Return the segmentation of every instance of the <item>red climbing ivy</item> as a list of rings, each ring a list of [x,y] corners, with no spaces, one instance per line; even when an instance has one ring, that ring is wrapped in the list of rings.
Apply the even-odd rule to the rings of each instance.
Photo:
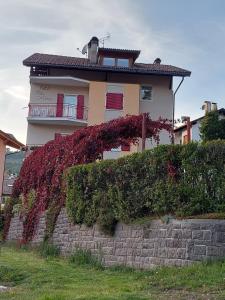
[[[76,131],[72,134],[68,136],[58,138],[47,143],[43,146],[33,151],[25,160],[23,164],[18,178],[13,187],[13,199],[17,199],[22,193],[24,200],[24,205],[27,206],[29,192],[33,189],[36,193],[36,198],[31,208],[27,210],[24,218],[23,241],[26,242],[31,240],[35,231],[41,213],[46,210],[54,211],[54,215],[50,217],[54,223],[61,208],[64,204],[65,198],[62,176],[65,169],[73,165],[90,163],[98,159],[102,159],[103,152],[112,148],[116,148],[124,144],[137,143],[142,134],[142,115],[137,116],[129,116],[110,121],[99,125],[86,127]],[[152,139],[158,143],[159,141],[159,134],[162,129],[171,132],[171,124],[168,120],[162,119],[154,121],[147,114],[146,119],[146,137]],[[4,232],[6,237],[12,214],[10,210],[6,216],[6,224]]]

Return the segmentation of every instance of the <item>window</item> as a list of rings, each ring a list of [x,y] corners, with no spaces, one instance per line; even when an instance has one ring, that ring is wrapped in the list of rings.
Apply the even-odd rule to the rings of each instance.
[[[107,93],[106,98],[106,109],[122,110],[123,108],[123,94],[121,93]]]
[[[148,86],[142,86],[141,88],[141,92],[140,99],[146,101],[151,101],[152,99],[152,87]]]
[[[115,66],[115,58],[108,57],[104,57],[103,60],[103,65],[110,66]]]
[[[119,58],[117,60],[117,66],[122,67],[129,67],[129,59],[125,59]]]
[[[109,151],[114,152],[121,152],[121,146],[117,147],[119,148],[111,148],[111,150]]]

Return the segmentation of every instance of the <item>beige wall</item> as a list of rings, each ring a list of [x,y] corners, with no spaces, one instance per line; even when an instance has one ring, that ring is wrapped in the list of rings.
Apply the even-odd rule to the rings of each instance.
[[[124,116],[128,114],[137,115],[139,114],[139,97],[140,85],[138,84],[124,84]]]
[[[103,122],[104,122],[105,114],[105,108],[106,88],[106,83],[104,82],[96,82],[92,81],[94,82],[90,82],[89,91],[89,97],[88,116],[88,126],[93,125],[99,124]]]
[[[30,103],[41,104],[57,104],[57,94],[65,94],[84,95],[85,106],[88,107],[88,103],[89,93],[88,87],[75,87],[71,86],[51,85],[43,85],[31,83],[30,98]],[[64,133],[71,134],[80,127],[68,125],[69,126],[61,125],[54,125],[32,124],[28,123],[27,132],[27,138],[26,145],[42,145],[50,140],[54,139],[56,133]]]
[[[153,120],[157,120],[160,117],[170,120],[174,119],[173,118],[173,91],[169,87],[169,79],[166,77],[153,77],[149,79],[147,84],[152,87],[152,101],[144,100],[140,100],[140,113],[148,112],[150,116]],[[160,134],[160,144],[170,144],[171,142],[167,131],[162,131]],[[156,144],[147,139],[146,144],[146,148],[152,148]]]
[[[50,85],[43,85],[31,83],[30,98],[30,103],[45,104],[56,104],[57,102],[57,94],[80,95],[84,95],[84,98],[85,106],[88,106],[88,102],[89,94],[88,87],[76,87],[70,86]]]
[[[34,145],[42,145],[55,138],[55,133],[66,134],[71,134],[76,130],[80,128],[80,127],[75,126],[55,125],[46,125],[32,124],[28,124],[27,137],[27,143],[25,143],[29,146]]]
[[[5,158],[6,146],[3,140],[0,139],[0,202],[1,204],[2,188],[4,176],[4,172]]]
[[[124,116],[128,114],[134,114],[136,115],[143,112],[149,112],[150,115],[154,120],[160,117],[165,118],[172,119],[173,113],[173,93],[170,87],[171,81],[171,77],[165,76],[166,77],[123,74],[108,74],[107,82],[103,81],[90,81],[89,88],[81,87],[63,86],[31,84],[31,97],[30,103],[56,103],[58,93],[69,94],[83,94],[85,97],[85,105],[88,106],[88,125],[95,125],[109,120],[115,113],[113,110],[106,115],[105,103],[108,83],[118,83],[122,86],[124,95],[124,109],[118,113],[118,116]],[[27,141],[27,145],[42,144],[54,138],[55,133],[71,133],[78,128],[74,126],[53,126],[28,124]],[[152,101],[140,101],[140,88],[141,84],[148,84],[152,86]],[[161,135],[161,143],[170,143],[169,137],[167,132],[163,132]],[[147,148],[152,147],[151,143],[147,141]],[[136,151],[137,147],[132,147],[132,151]],[[131,83],[121,83],[122,81]]]

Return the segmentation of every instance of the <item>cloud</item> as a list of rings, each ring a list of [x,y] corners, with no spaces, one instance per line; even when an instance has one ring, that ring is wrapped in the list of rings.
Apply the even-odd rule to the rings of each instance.
[[[191,79],[186,79],[177,96],[177,115],[184,114],[188,111],[193,117],[200,113],[199,108],[204,98],[222,99],[219,106],[225,105],[223,98],[225,91],[222,79],[225,74],[224,55],[225,22],[218,7],[214,8],[208,6],[209,0],[204,6],[204,16],[201,16],[201,5],[196,6],[195,1],[181,3],[175,0],[170,5],[160,0],[141,0],[137,1],[125,0],[41,0],[37,1],[23,0],[0,1],[0,103],[1,107],[0,124],[1,129],[11,132],[24,143],[26,136],[26,117],[27,111],[22,109],[29,101],[29,69],[21,64],[23,59],[35,52],[80,56],[80,54],[76,49],[86,44],[93,35],[103,37],[107,32],[111,32],[111,39],[105,43],[107,47],[128,48],[142,50],[139,61],[152,62],[156,57],[160,57],[163,63],[173,64],[193,71]],[[220,17],[216,17],[215,8]]]

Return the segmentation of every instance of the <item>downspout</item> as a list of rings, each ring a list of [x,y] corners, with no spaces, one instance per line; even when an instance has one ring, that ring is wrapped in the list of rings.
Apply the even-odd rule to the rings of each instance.
[[[184,80],[184,78],[183,76],[180,82],[173,95],[173,112],[172,119],[173,117],[172,121],[173,125],[173,130],[174,130],[174,123],[175,109],[175,98],[176,94]],[[174,131],[173,131],[172,142],[173,145],[174,143]]]

